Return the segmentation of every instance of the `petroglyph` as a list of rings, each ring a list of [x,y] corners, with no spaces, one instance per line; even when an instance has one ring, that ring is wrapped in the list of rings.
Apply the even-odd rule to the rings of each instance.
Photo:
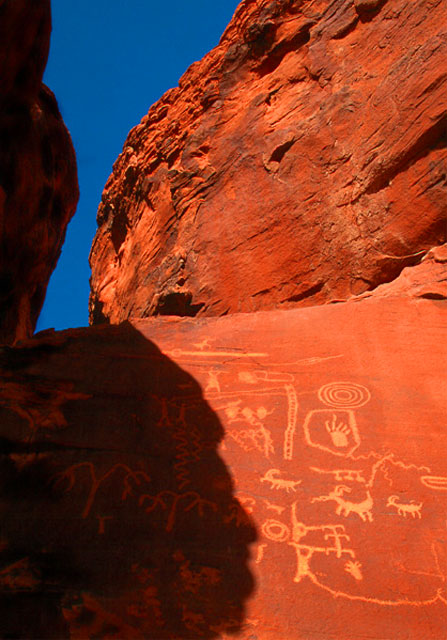
[[[280,506],[272,503],[264,498],[264,505],[265,503],[267,509],[270,510],[274,511],[278,514],[280,515],[285,511],[285,507]]]
[[[447,477],[425,475],[420,478],[421,483],[425,486],[431,489],[439,491],[447,491]]]
[[[303,427],[305,440],[308,445],[321,450],[326,451],[338,456],[351,457],[353,452],[360,446],[360,436],[358,430],[354,412],[350,410],[337,411],[321,410],[311,410],[306,416]]]
[[[349,436],[351,432],[350,428],[346,424],[342,422],[338,422],[336,414],[332,414],[332,419],[325,421],[325,426],[327,431],[330,436],[333,445],[338,448],[344,448],[348,446],[349,442]]]
[[[293,449],[297,420],[298,404],[296,392],[293,385],[287,384],[285,387],[288,403],[287,427],[285,432],[284,443],[284,460],[292,460],[293,456]]]
[[[258,564],[262,561],[264,557],[264,553],[267,546],[267,544],[263,543],[265,544],[259,544],[257,548],[257,553],[255,561],[256,564]]]
[[[355,580],[359,581],[363,580],[363,576],[361,570],[362,564],[358,561],[353,561],[351,560],[347,562],[346,563],[344,567],[345,571],[351,575]]]
[[[282,489],[286,491],[287,493],[291,491],[296,491],[296,487],[300,485],[302,481],[300,480],[295,481],[291,480],[285,480],[277,477],[281,475],[281,471],[277,469],[271,469],[265,473],[265,474],[260,480],[260,482],[269,482],[271,485],[271,489],[281,490]]]
[[[211,368],[208,372],[208,381],[205,390],[206,393],[210,393],[215,392],[220,393],[221,391],[220,382],[219,384],[218,376],[221,375],[221,372]]]
[[[263,523],[261,529],[263,534],[270,540],[277,542],[283,542],[287,541],[290,537],[290,529],[283,523],[277,520],[269,519]]]
[[[337,485],[328,495],[316,497],[311,500],[312,503],[319,502],[333,501],[337,503],[336,514],[347,517],[352,513],[356,514],[361,518],[363,522],[367,521],[372,522],[373,518],[372,510],[373,506],[373,499],[369,490],[366,490],[366,498],[360,502],[354,502],[347,500],[343,497],[343,493],[350,493],[351,489],[345,485]]]
[[[182,403],[178,409],[178,414],[175,419],[174,425],[173,438],[176,450],[174,468],[175,475],[180,491],[191,483],[189,466],[198,462],[203,450],[200,431],[195,425],[188,424],[186,417],[186,406]]]
[[[184,512],[189,512],[196,507],[200,517],[204,517],[204,508],[207,507],[216,512],[218,507],[214,502],[204,499],[195,491],[186,492],[182,494],[177,493],[169,490],[165,490],[154,496],[149,494],[144,494],[139,497],[139,505],[143,506],[146,501],[150,502],[149,506],[145,507],[145,511],[149,513],[155,510],[159,506],[164,510],[168,510],[167,499],[172,497],[172,502],[169,511],[166,526],[166,532],[172,532],[175,523],[177,510],[179,502],[185,499],[189,499],[188,505],[183,507]]]
[[[325,385],[319,389],[318,396],[321,401],[328,406],[340,409],[351,409],[363,406],[369,402],[371,395],[368,389],[362,385],[350,382],[334,382]]]
[[[363,475],[363,470],[342,469],[330,470],[325,470],[315,467],[310,467],[310,470],[315,472],[321,474],[333,475],[335,482],[342,482],[344,481],[349,482],[353,482],[366,483],[366,479]]]
[[[261,370],[259,371],[245,371],[239,372],[238,377],[241,382],[248,384],[254,385],[260,382],[285,383],[290,383],[294,381],[295,377],[293,374],[285,372],[273,372]]]
[[[98,520],[98,534],[101,535],[105,534],[105,521],[113,519],[112,516],[96,516]]]
[[[247,353],[235,350],[231,351],[227,350],[223,350],[207,351],[203,349],[200,349],[196,351],[192,350],[185,350],[178,348],[164,352],[170,357],[181,359],[184,357],[198,357],[215,358],[228,357],[244,359],[245,358],[266,358],[270,355],[267,353],[262,353],[254,352]]]
[[[223,518],[223,521],[228,524],[234,522],[237,527],[250,525],[250,520],[247,513],[253,513],[253,509],[256,502],[252,497],[238,497],[238,500],[234,500],[229,507],[229,514]]]
[[[67,422],[62,411],[63,405],[69,401],[90,399],[91,395],[74,391],[74,384],[61,382],[51,385],[40,383],[32,387],[10,381],[4,378],[1,383],[0,390],[0,405],[5,406],[28,423],[30,430],[29,442],[33,441],[39,429],[53,430],[67,427]]]
[[[91,481],[91,486],[81,518],[86,519],[90,513],[91,509],[100,486],[118,470],[124,471],[123,484],[123,491],[120,499],[124,501],[129,495],[133,495],[133,488],[131,482],[132,479],[138,487],[143,482],[150,483],[150,478],[147,473],[141,470],[134,471],[124,464],[120,463],[116,464],[100,477],[97,477],[94,464],[90,462],[83,462],[71,466],[54,477],[54,485],[56,486],[64,481],[68,481],[67,492],[73,489],[76,482],[77,471],[87,471]]]
[[[291,516],[292,524],[292,542],[287,543],[295,548],[297,565],[294,578],[294,582],[300,582],[304,577],[308,577],[315,582],[316,578],[310,567],[310,562],[315,553],[322,553],[326,555],[334,553],[337,558],[342,558],[344,553],[354,559],[356,554],[352,549],[343,547],[343,540],[350,541],[350,537],[346,533],[344,525],[328,525],[308,526],[298,520],[297,515],[297,501],[292,504]],[[321,532],[324,542],[332,541],[332,546],[324,545],[319,546],[302,543],[302,539],[306,537],[310,532]]]
[[[193,343],[193,346],[202,351],[206,349],[209,349],[210,347],[211,338],[205,338],[199,343]]]
[[[394,506],[397,510],[398,515],[405,517],[409,514],[414,518],[418,518],[421,519],[421,511],[423,504],[422,502],[416,503],[414,500],[409,503],[402,503],[397,495],[393,495],[388,498],[387,507]]]

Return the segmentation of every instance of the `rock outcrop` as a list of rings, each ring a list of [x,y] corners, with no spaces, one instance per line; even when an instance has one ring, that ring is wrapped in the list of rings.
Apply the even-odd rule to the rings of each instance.
[[[405,267],[417,263],[431,247],[445,242],[447,211],[446,182],[447,4],[439,0],[420,3],[403,0],[243,0],[217,47],[184,74],[177,88],[169,90],[130,133],[105,188],[98,214],[99,227],[91,254],[92,276],[91,322],[117,321],[160,314],[195,316],[319,304],[362,294],[394,279]]]
[[[447,474],[445,465],[447,440],[444,424],[447,407],[444,378],[447,347],[442,327],[447,302],[410,297],[372,298],[303,309],[232,315],[224,318],[180,319],[155,318],[42,335],[14,348],[4,349],[0,357],[1,521],[0,619],[4,638],[109,638],[190,640],[237,637],[245,640],[378,638],[440,640],[447,626],[446,561]]]
[[[70,137],[60,115],[55,97],[41,81],[48,55],[51,27],[50,1],[3,0],[0,4],[0,268],[0,343],[9,343],[32,335],[43,302],[48,282],[59,256],[67,225],[75,210],[78,198],[76,160]]]

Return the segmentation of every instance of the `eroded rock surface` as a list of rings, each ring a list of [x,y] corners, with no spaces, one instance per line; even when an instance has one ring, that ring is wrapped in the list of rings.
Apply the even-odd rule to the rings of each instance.
[[[51,27],[50,0],[29,3],[24,0],[3,0],[0,4],[0,268],[0,343],[9,343],[32,335],[43,301],[48,281],[57,261],[64,240],[66,227],[75,210],[78,198],[76,160],[70,137],[60,115],[55,97],[41,81],[48,55]]]
[[[144,638],[182,640],[240,637],[244,640],[380,638],[440,640],[447,626],[446,562],[447,534],[446,414],[445,371],[445,301],[410,297],[374,298],[304,309],[237,314],[224,318],[182,319],[152,318],[128,323],[40,335],[16,348],[4,349],[0,357],[1,521],[0,619],[5,637],[48,638]]]
[[[429,248],[446,241],[446,125],[447,5],[441,0],[420,3],[403,0],[347,0],[243,1],[217,47],[185,73],[177,88],[168,91],[131,132],[107,182],[98,214],[99,229],[91,251],[92,277],[91,322],[149,316],[155,314],[220,315],[232,312],[316,304],[361,294],[395,278],[405,267],[417,263]]]

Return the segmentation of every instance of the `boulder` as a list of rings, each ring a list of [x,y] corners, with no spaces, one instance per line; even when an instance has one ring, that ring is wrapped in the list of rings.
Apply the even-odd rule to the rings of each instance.
[[[50,0],[29,3],[24,0],[3,0],[0,4],[0,261],[0,343],[9,344],[32,335],[45,295],[48,282],[61,251],[67,225],[75,211],[78,195],[76,160],[70,137],[61,117],[54,94],[41,82],[48,55],[51,27]]]

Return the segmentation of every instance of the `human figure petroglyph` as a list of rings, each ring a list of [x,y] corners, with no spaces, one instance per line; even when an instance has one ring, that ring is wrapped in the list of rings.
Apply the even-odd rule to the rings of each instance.
[[[393,495],[388,498],[387,503],[387,507],[394,506],[397,510],[398,515],[405,517],[409,514],[414,518],[418,518],[421,519],[421,511],[423,504],[422,502],[416,503],[414,500],[409,503],[402,503],[397,495]]]
[[[165,511],[168,507],[166,503],[166,498],[173,498],[166,525],[166,532],[172,532],[175,523],[178,504],[182,499],[189,498],[190,500],[187,506],[182,509],[186,512],[196,508],[200,517],[204,517],[204,507],[206,506],[216,512],[218,507],[214,502],[204,499],[196,491],[191,491],[180,494],[169,490],[165,490],[154,496],[149,494],[144,494],[139,497],[139,506],[143,506],[146,500],[150,502],[149,506],[145,507],[145,511],[149,513],[155,510],[160,505]]]
[[[215,392],[220,393],[221,389],[218,377],[222,372],[218,371],[214,369],[210,369],[208,372],[208,381],[205,390],[206,393],[210,393]]]
[[[202,351],[210,348],[210,344],[211,338],[205,338],[199,343],[193,343],[193,346]]]
[[[278,477],[281,473],[281,471],[277,469],[271,469],[265,473],[265,474],[260,480],[260,482],[269,482],[272,486],[269,488],[278,490],[283,489],[288,493],[290,491],[296,491],[296,487],[300,485],[302,481],[300,480],[295,481],[293,480],[285,480]]]
[[[356,558],[353,549],[343,547],[343,541],[350,541],[350,536],[346,533],[344,525],[325,525],[309,526],[298,520],[297,515],[297,501],[292,504],[291,516],[292,524],[292,542],[287,543],[295,549],[297,564],[294,582],[300,582],[305,577],[309,577],[313,582],[317,583],[316,577],[310,566],[310,562],[315,553],[322,553],[326,555],[334,553],[337,558],[342,558],[345,554],[354,559]],[[311,532],[321,532],[325,542],[330,541],[334,542],[332,546],[323,545],[321,546],[306,544],[301,541]]]
[[[328,495],[316,497],[311,500],[312,503],[319,502],[333,501],[337,503],[336,514],[346,517],[353,513],[357,514],[361,518],[363,522],[373,522],[373,517],[372,511],[373,505],[373,499],[369,490],[366,490],[366,498],[360,502],[354,502],[347,500],[343,497],[343,493],[349,493],[353,490],[345,485],[337,485]]]
[[[123,484],[123,490],[121,500],[124,501],[128,496],[133,494],[133,488],[130,481],[133,480],[138,487],[142,482],[149,483],[150,479],[149,475],[145,472],[141,470],[134,471],[126,465],[121,463],[117,463],[101,476],[98,477],[96,471],[94,464],[90,462],[83,462],[71,466],[62,472],[57,474],[54,479],[54,485],[56,486],[66,480],[68,484],[66,491],[72,490],[76,481],[76,471],[86,469],[91,479],[91,486],[81,518],[86,519],[90,513],[91,509],[100,486],[118,470],[124,471]]]

